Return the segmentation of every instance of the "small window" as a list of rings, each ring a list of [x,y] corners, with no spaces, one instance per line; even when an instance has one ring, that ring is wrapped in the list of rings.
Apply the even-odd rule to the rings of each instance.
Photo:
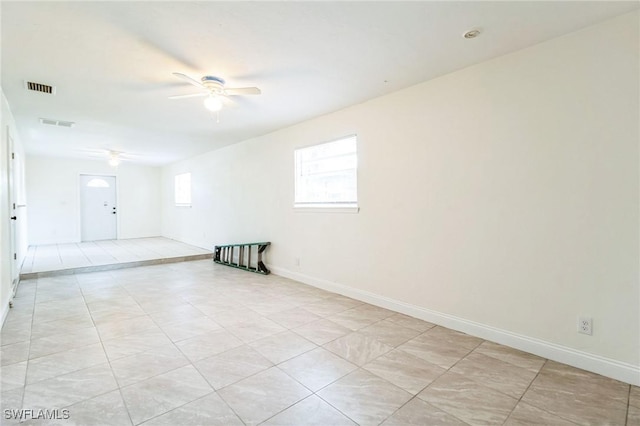
[[[89,181],[86,185],[87,187],[102,188],[106,188],[110,187],[109,183],[103,179],[98,178],[94,178]]]
[[[357,208],[357,140],[355,135],[333,141],[295,150],[295,207],[317,207],[324,208],[328,207],[349,208]]]
[[[191,206],[191,173],[184,173],[175,176],[175,206]]]

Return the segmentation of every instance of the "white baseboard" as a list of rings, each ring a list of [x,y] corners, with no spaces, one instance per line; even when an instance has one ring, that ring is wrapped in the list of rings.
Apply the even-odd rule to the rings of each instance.
[[[2,304],[2,311],[0,325],[1,329],[4,325],[6,319],[10,310],[10,309],[9,305],[11,301],[11,297],[6,301],[7,302]]]
[[[2,306],[2,312],[0,324],[0,328],[2,328],[8,315],[11,308],[10,307],[12,301],[16,294],[17,289],[20,284],[20,275],[14,279],[15,285],[12,281],[11,288],[11,293],[8,298],[6,302]],[[20,267],[21,269],[24,257],[20,263]]]
[[[368,303],[395,311],[445,327],[533,354],[631,384],[640,386],[640,366],[630,364],[581,351],[560,345],[497,328],[407,303],[369,292],[340,284],[320,279],[279,267],[268,265],[272,273],[304,283],[318,288],[337,293]]]

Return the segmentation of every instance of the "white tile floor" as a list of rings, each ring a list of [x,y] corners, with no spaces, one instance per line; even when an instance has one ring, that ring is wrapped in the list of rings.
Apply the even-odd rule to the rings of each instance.
[[[640,425],[640,388],[541,358],[274,275],[263,276],[227,267],[206,260],[23,280],[1,333],[1,410],[69,409],[70,419],[57,421],[27,421],[23,425],[276,425],[488,425]],[[3,425],[17,423],[2,416]]]
[[[27,255],[21,269],[22,274],[36,273],[47,271],[56,271],[89,267],[120,264],[198,255],[211,254],[211,251],[166,238],[162,237],[114,240],[62,244],[40,245],[29,247]]]

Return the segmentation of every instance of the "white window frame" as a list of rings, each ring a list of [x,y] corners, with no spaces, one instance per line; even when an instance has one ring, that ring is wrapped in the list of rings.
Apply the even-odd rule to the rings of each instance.
[[[190,171],[185,173],[181,173],[174,176],[174,201],[176,207],[192,207],[192,196],[191,175]],[[188,185],[188,191],[180,188],[181,185]],[[187,192],[188,197],[183,198],[179,198],[179,195],[185,196],[184,192]],[[187,180],[185,180],[185,176],[189,176]]]
[[[358,185],[357,146],[358,142],[356,133],[324,142],[317,144],[302,147],[294,149],[294,210],[302,212],[325,212],[348,213],[356,213],[359,211],[358,200]],[[298,198],[302,179],[300,179],[302,171],[302,160],[301,156],[304,151],[325,145],[342,141],[353,138],[356,146],[355,153],[355,159],[356,163],[355,170],[355,200],[343,201],[339,201],[321,200],[300,202]]]

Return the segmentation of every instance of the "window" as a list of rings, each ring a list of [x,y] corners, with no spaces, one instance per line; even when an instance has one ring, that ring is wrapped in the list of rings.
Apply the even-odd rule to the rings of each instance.
[[[98,178],[94,178],[89,181],[86,185],[88,187],[102,188],[106,188],[110,187],[109,183],[103,179]]]
[[[191,173],[184,173],[175,176],[175,206],[191,206]]]
[[[357,207],[357,140],[355,135],[330,142],[295,150],[295,207],[342,207],[353,208]]]

